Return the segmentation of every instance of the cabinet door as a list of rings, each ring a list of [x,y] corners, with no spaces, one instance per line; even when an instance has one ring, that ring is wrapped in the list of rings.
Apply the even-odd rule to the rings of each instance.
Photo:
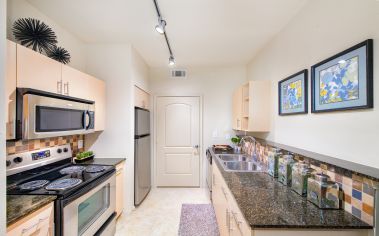
[[[32,50],[21,45],[17,45],[17,87],[30,88],[41,90],[54,93],[61,93],[61,84],[62,64],[39,53]]]
[[[17,70],[16,63],[16,43],[11,41],[7,40],[6,63],[6,69],[5,92],[5,96],[6,108],[5,112],[6,120],[6,138],[7,140],[11,139],[15,139],[15,124],[16,102],[16,74]]]
[[[220,179],[219,173],[217,169],[216,165],[213,165],[213,179],[212,196],[212,200],[215,212],[218,225],[220,233],[221,236],[228,236],[229,234],[229,219],[230,219],[228,206],[226,201],[225,198],[224,192],[222,190],[222,179]]]
[[[89,100],[95,101],[95,131],[101,131],[105,130],[106,114],[106,86],[105,82],[99,79],[89,76],[90,77],[88,89],[89,93]]]
[[[91,78],[90,77],[90,76],[80,71],[66,65],[62,65],[62,91],[63,95],[64,95],[85,99],[90,99],[90,89],[89,87]]]
[[[146,92],[140,88],[136,86],[135,87],[135,106],[138,107],[150,110],[150,95]]]
[[[240,87],[234,91],[233,96],[233,110],[232,108],[233,116],[232,114],[233,123],[232,125],[233,129],[237,130],[241,130],[242,126],[242,102],[243,92],[242,87]]]
[[[271,111],[271,98],[271,81],[261,80],[263,81],[250,81],[249,94],[250,92],[249,107],[249,118],[248,131],[255,132],[270,132],[271,116],[272,112]]]
[[[116,209],[117,217],[118,217],[122,214],[123,210],[123,188],[124,190],[123,185],[124,173],[123,169],[124,161],[116,166]]]
[[[54,220],[53,207],[53,203],[51,203],[23,218],[11,225],[7,229],[7,236],[21,236],[19,235],[28,236],[48,236],[53,235],[54,229],[54,223],[53,225]]]

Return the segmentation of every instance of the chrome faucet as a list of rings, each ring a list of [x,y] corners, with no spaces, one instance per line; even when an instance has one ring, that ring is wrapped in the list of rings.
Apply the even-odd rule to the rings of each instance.
[[[253,142],[254,148],[253,156],[251,157],[256,158],[256,139],[254,137],[250,136],[245,136],[243,137],[242,137],[240,142],[242,147],[242,151],[245,151],[244,148],[246,141],[246,140],[250,139],[249,140]]]

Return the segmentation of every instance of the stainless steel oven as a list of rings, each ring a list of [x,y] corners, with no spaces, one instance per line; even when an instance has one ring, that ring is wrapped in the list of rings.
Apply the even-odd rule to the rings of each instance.
[[[93,101],[86,100],[30,89],[19,89],[17,91],[17,114],[16,139],[37,139],[51,137],[64,136],[76,134],[86,134],[94,131],[95,105]]]
[[[115,211],[115,173],[110,178],[84,194],[69,203],[63,207],[63,229],[64,235],[93,236],[103,227],[101,235],[108,236],[115,234],[115,220],[111,218]],[[108,222],[108,227],[104,228],[110,218],[112,222]]]

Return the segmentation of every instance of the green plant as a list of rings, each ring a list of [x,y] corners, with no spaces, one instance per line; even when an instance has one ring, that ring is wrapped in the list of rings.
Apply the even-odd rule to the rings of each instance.
[[[235,144],[236,145],[238,145],[240,143],[241,139],[240,137],[236,136],[231,138],[231,142]]]
[[[80,160],[80,159],[84,159],[89,157],[93,155],[94,155],[93,151],[85,151],[87,152],[82,152],[77,154],[76,157],[76,158]]]

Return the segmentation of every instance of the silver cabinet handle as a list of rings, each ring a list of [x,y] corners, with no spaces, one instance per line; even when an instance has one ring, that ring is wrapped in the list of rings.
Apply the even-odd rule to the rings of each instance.
[[[221,188],[225,198],[227,199],[227,194],[224,188],[222,186]]]
[[[232,211],[231,212],[234,219],[237,224],[237,225],[239,228],[242,223],[239,219],[238,220],[237,213]]]
[[[240,119],[237,119],[237,128],[240,128]]]
[[[25,232],[26,233],[32,229],[36,227],[36,230],[38,230],[38,228],[39,224],[48,219],[50,218],[48,217],[44,217],[46,218],[39,219],[39,221],[35,224],[27,228],[24,228],[22,231],[22,236]]]
[[[230,228],[230,218],[228,209],[226,209],[226,224],[229,232]]]
[[[65,83],[64,84],[64,95],[67,95],[68,97],[69,93],[69,82]]]
[[[57,92],[58,94],[62,94],[62,80],[58,81],[57,82]]]

